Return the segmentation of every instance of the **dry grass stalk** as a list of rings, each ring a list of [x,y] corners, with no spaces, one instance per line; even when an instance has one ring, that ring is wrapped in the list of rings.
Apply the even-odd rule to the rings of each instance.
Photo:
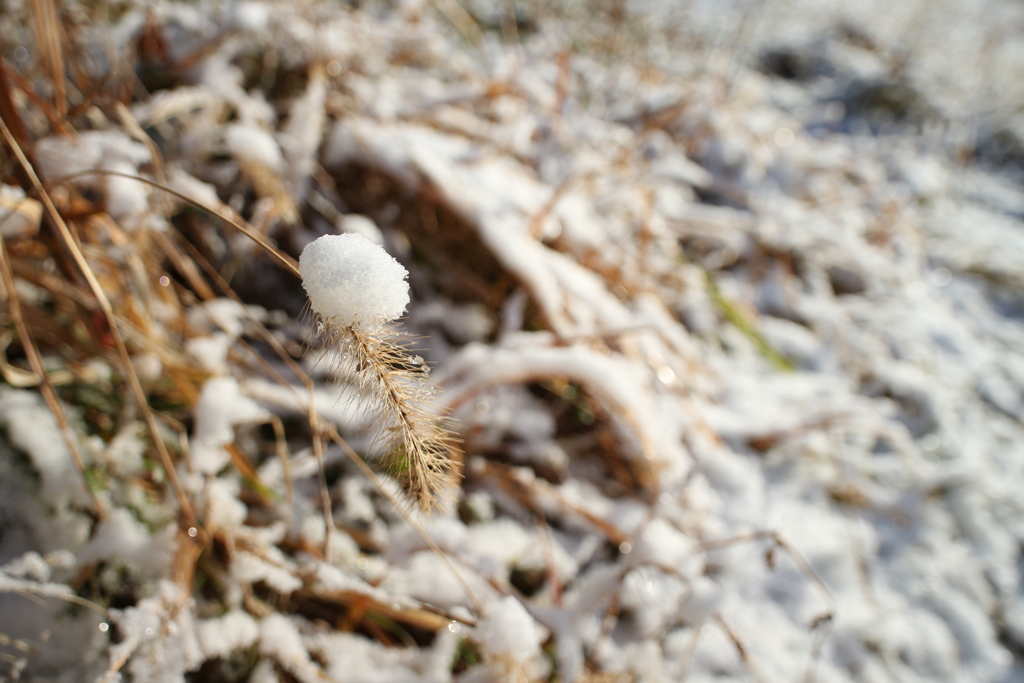
[[[174,491],[187,524],[199,527],[190,502],[179,480],[171,457],[157,425],[154,413],[147,400],[141,383],[132,363],[125,343],[119,329],[113,307],[68,226],[59,212],[21,147],[4,121],[0,118],[0,132],[17,158],[19,163],[40,197],[60,236],[96,299],[109,328],[112,340],[117,350],[134,395],[144,415],[149,432],[160,457],[163,468]]]
[[[437,415],[431,407],[432,388],[422,386],[422,379],[428,369],[422,358],[411,354],[401,334],[386,326],[374,331],[354,326],[341,329],[321,321],[317,326],[326,348],[336,348],[339,352],[339,374],[357,377],[362,397],[368,400],[378,418],[376,440],[386,450],[381,462],[420,510],[426,513],[443,506],[458,478],[458,465],[452,454],[455,449],[455,438],[446,427],[445,420]]]
[[[50,76],[53,87],[53,100],[58,113],[63,118],[67,112],[64,73],[65,66],[63,54],[63,32],[57,0],[34,0],[32,7],[36,30],[36,38],[44,68]]]
[[[375,405],[381,418],[379,436],[388,451],[383,463],[420,510],[426,513],[443,506],[458,477],[458,463],[451,456],[455,448],[455,438],[430,405],[431,389],[422,387],[420,381],[427,369],[422,359],[410,353],[400,334],[385,326],[375,333],[351,326],[340,329],[321,320],[316,324],[323,338],[325,348],[338,347],[344,364],[353,363],[351,368],[343,367],[338,370],[351,370],[359,380],[362,394]],[[98,170],[88,172],[132,178],[151,185],[217,216],[253,240],[286,268],[298,276],[298,269],[291,258],[272,245],[261,235],[237,216],[228,215],[225,206],[219,211],[152,180],[129,174]],[[330,557],[330,503],[322,470],[321,472],[324,512],[328,525],[325,541],[325,556]],[[316,414],[310,413],[310,423],[314,430],[313,446],[318,462],[322,462],[323,456]],[[311,393],[312,383],[301,370],[297,372]],[[291,361],[284,349],[277,349],[282,358]],[[313,407],[312,394],[308,404]]]
[[[90,495],[94,512],[99,519],[104,519],[107,513],[104,505],[87,482],[84,463],[78,445],[45,367],[40,353],[22,315],[20,302],[4,241],[0,237],[0,270],[8,298],[7,305],[22,345],[34,374],[38,380],[44,400],[57,421],[62,437],[81,476],[83,485]]]
[[[288,606],[301,613],[314,614],[320,618],[337,625],[340,630],[351,632],[361,625],[372,624],[372,619],[364,619],[364,615],[379,615],[398,623],[435,633],[448,626],[452,620],[449,615],[441,614],[421,608],[388,605],[355,590],[325,590],[303,589],[291,594]]]
[[[151,186],[169,194],[218,218],[234,228],[259,245],[281,266],[296,276],[301,277],[297,264],[292,258],[273,245],[258,231],[227,205],[222,203],[214,208],[169,187],[151,179],[134,174],[97,168],[61,177],[58,182],[64,183],[83,176],[102,175],[131,179]],[[41,185],[36,189],[43,190]]]

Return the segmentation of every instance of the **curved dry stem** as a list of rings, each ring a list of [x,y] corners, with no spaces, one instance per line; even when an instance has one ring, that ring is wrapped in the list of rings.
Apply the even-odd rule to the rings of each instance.
[[[247,316],[263,338],[305,387],[308,396],[307,407],[307,418],[312,434],[312,449],[318,464],[321,502],[325,526],[324,557],[330,560],[331,554],[331,532],[334,528],[332,510],[329,492],[327,485],[319,417],[315,406],[314,395],[315,387],[313,381],[281,344],[248,309],[237,294],[197,249],[186,240],[182,240],[183,245],[193,259],[213,281],[225,296],[241,305]],[[270,364],[263,364],[267,372],[284,386],[292,387]],[[292,493],[290,475],[286,474],[288,493],[289,516],[291,516]],[[174,243],[170,240],[166,240],[167,249],[174,249]],[[202,282],[196,273],[190,278]],[[197,202],[192,202],[201,208],[205,208]],[[185,197],[185,201],[193,201]],[[190,263],[182,259],[183,263]]]
[[[222,205],[217,208],[211,207],[185,194],[171,188],[161,183],[138,175],[103,169],[91,169],[89,170],[64,176],[56,180],[53,184],[63,183],[79,177],[91,175],[104,175],[120,177],[137,181],[165,192],[206,212],[219,218],[255,242],[287,270],[297,277],[301,277],[298,265],[292,258],[274,246],[257,231],[250,226],[228,206]],[[36,189],[42,193],[46,191],[39,183]],[[38,183],[38,178],[33,174],[34,182]]]

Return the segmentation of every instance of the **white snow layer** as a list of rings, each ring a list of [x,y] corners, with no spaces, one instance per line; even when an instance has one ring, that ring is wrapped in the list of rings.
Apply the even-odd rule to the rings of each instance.
[[[56,420],[39,395],[31,392],[0,387],[0,424],[4,429],[9,442],[28,456],[42,481],[42,498],[48,505],[61,506],[71,502],[84,502],[85,491],[83,478],[75,469],[74,463],[62,437]]]
[[[209,475],[215,474],[230,462],[230,455],[225,448],[234,441],[234,427],[244,423],[265,420],[268,415],[256,402],[242,394],[237,380],[230,377],[215,377],[204,383],[195,411],[195,426],[191,446],[192,463],[198,472]]]
[[[129,175],[139,175],[139,166],[150,161],[151,155],[146,146],[131,139],[119,131],[85,131],[73,139],[55,136],[41,139],[36,146],[40,174],[47,180],[51,181],[92,170],[103,170]],[[75,178],[76,183],[96,186],[104,190],[106,210],[127,227],[136,227],[139,219],[148,208],[151,189],[149,185],[118,175],[86,175]]]
[[[205,657],[209,659],[218,658],[226,658],[232,652],[242,648],[246,648],[255,643],[259,636],[259,626],[255,620],[245,612],[239,611],[233,611],[216,618],[201,620],[196,623],[196,636]]]
[[[255,125],[243,124],[235,124],[228,127],[225,134],[225,142],[232,155],[241,160],[246,160],[256,162],[274,170],[282,170],[285,162],[280,147],[269,132]]]
[[[547,636],[546,630],[534,621],[518,599],[512,596],[506,596],[494,603],[487,609],[487,616],[477,626],[474,633],[497,680],[532,680],[545,674],[545,667],[539,648]]]

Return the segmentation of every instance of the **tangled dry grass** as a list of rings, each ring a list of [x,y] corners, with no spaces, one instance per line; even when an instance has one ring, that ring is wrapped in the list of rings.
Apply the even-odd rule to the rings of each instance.
[[[0,17],[0,271],[4,304],[0,336],[0,667],[7,680],[314,681],[1014,680],[1024,639],[1020,562],[1024,509],[1006,483],[1020,474],[1024,388],[1019,286],[1024,279],[1013,116],[987,112],[988,142],[964,148],[964,114],[935,93],[933,73],[886,46],[884,37],[844,26],[828,44],[756,54],[743,45],[772,20],[772,2],[731,27],[731,45],[617,2],[492,7],[486,3],[229,4],[31,2]],[[295,258],[320,234],[356,232],[382,245],[408,268],[413,301],[401,326],[378,333],[332,328],[317,347]],[[446,491],[451,499],[446,514],[419,514]],[[1014,56],[987,42],[994,63]]]

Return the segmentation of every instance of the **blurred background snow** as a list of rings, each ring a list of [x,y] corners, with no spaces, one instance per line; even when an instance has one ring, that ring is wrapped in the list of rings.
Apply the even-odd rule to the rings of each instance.
[[[377,486],[324,431],[334,428],[372,463],[376,460],[358,385],[334,371],[344,364],[309,349],[302,285],[231,228],[127,177],[84,176],[53,194],[114,305],[138,375],[174,457],[178,492],[124,380],[126,370],[95,323],[93,299],[28,205],[12,154],[3,157],[5,235],[17,295],[83,454],[83,478],[37,385],[7,305],[0,424],[0,673],[13,680],[256,681],[1024,681],[1024,195],[1024,4],[1007,0],[890,2],[762,1],[409,2],[60,3],[65,51],[78,63],[66,124],[41,104],[59,100],[40,44],[43,3],[7,2],[0,27],[8,84],[33,164],[47,182],[88,168],[142,174],[251,227],[293,257],[320,234],[355,231],[382,245],[408,269],[412,300],[403,326],[415,335],[461,441],[464,481],[450,513],[410,524],[389,480]],[[330,527],[325,525],[317,459],[321,445]]]

